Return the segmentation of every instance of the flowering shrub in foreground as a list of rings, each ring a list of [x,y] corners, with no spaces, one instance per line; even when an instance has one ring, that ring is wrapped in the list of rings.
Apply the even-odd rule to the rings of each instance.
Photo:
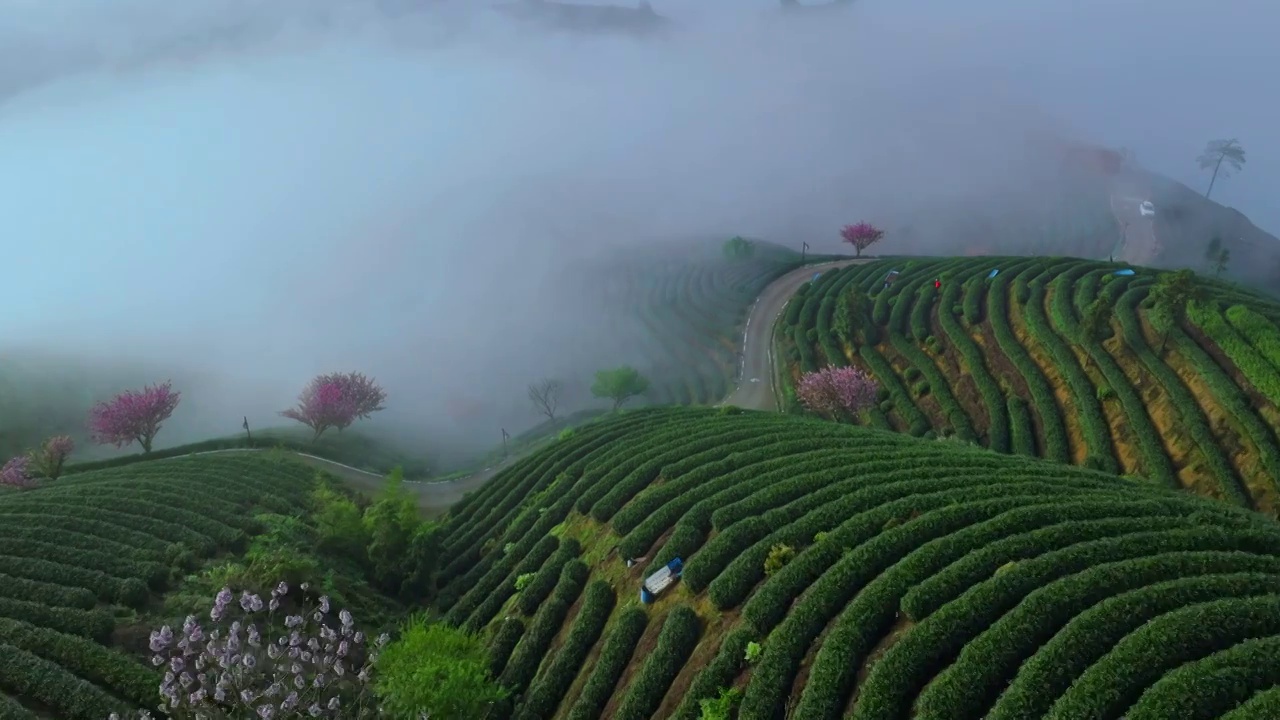
[[[877,392],[877,384],[871,376],[860,368],[850,366],[837,368],[831,366],[803,375],[796,388],[796,396],[806,408],[833,420],[842,412],[855,417],[875,403]]]
[[[188,616],[179,632],[166,625],[151,634],[152,663],[167,668],[159,689],[161,710],[171,717],[216,720],[294,718],[371,718],[379,716],[371,693],[370,674],[378,653],[389,639],[384,633],[369,647],[364,634],[356,629],[352,615],[345,609],[338,612],[335,624],[328,597],[322,595],[313,610],[283,617],[283,633],[274,639],[277,615],[291,588],[282,581],[272,592],[269,602],[247,591],[241,594],[238,604],[243,613],[234,613],[232,590],[222,588],[209,615],[214,626],[206,630],[195,616]],[[305,594],[309,586],[305,583],[298,588]],[[144,710],[139,718],[153,717]],[[121,720],[113,713],[108,720]]]
[[[34,483],[29,474],[30,457],[24,456],[17,456],[12,458],[0,468],[0,484],[18,487],[29,487]]]
[[[61,474],[66,461],[74,449],[75,445],[73,439],[65,434],[48,438],[37,450],[33,450],[29,456],[36,472],[50,480],[56,480]]]

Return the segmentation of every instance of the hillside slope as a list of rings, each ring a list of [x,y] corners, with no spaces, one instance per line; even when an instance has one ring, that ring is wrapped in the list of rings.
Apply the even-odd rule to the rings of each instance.
[[[652,380],[651,390],[639,401],[654,404],[706,404],[720,401],[732,389],[742,348],[742,331],[750,306],[770,283],[800,265],[800,254],[777,245],[756,241],[754,253],[748,258],[730,259],[722,255],[723,240],[662,243],[633,248],[601,260],[573,264],[564,270],[563,281],[581,288],[579,301],[595,310],[589,315],[575,317],[574,337],[593,347],[608,348],[602,362],[634,365]]]
[[[871,415],[877,425],[916,434],[955,435],[1001,452],[1027,454],[1146,478],[1275,514],[1280,452],[1280,305],[1242,287],[1200,278],[1209,303],[1192,307],[1186,326],[1172,330],[1165,350],[1144,304],[1157,272],[1139,268],[1131,275],[1116,275],[1120,265],[1066,258],[983,257],[879,262],[826,275],[791,302],[781,333],[792,379],[822,366],[856,364],[869,370],[882,384],[882,403]],[[1109,337],[1086,343],[1078,331],[1083,309],[1100,296],[1113,308]],[[892,268],[902,272],[886,290],[883,281]],[[852,299],[859,309],[839,309]]]
[[[740,719],[779,719],[790,702],[796,717],[880,720],[912,716],[939,720],[1036,719],[1214,717],[1280,681],[1280,526],[1254,512],[1089,470],[898,434],[766,413],[669,408],[636,410],[587,428],[516,464],[454,509],[447,522],[440,606],[447,622],[487,633],[493,670],[519,697],[513,718],[697,718],[700,700],[732,687],[742,692]],[[684,577],[649,606],[637,600],[643,578],[677,556],[684,560]]]
[[[324,593],[358,618],[364,631],[375,632],[399,622],[407,614],[400,603],[365,581],[363,566],[325,543],[314,512],[319,506],[313,490],[337,481],[304,464],[271,452],[162,459],[79,473],[37,488],[0,493],[0,719],[102,720],[111,712],[135,719],[139,708],[157,711],[162,672],[150,665],[149,633],[165,624],[179,628],[189,612],[207,616],[213,595],[223,586],[264,593],[282,579],[299,586],[286,602],[292,604]]]

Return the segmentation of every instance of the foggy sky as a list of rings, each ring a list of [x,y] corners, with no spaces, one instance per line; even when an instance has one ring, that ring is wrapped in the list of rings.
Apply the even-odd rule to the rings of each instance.
[[[400,419],[437,421],[446,398],[460,393],[498,406],[497,422],[537,421],[525,405],[523,386],[540,375],[575,371],[574,356],[591,341],[564,330],[584,302],[568,286],[547,280],[568,262],[664,236],[745,234],[838,252],[837,226],[864,218],[892,227],[941,202],[1002,203],[1036,177],[1027,139],[1057,133],[1135,150],[1139,163],[1202,190],[1209,180],[1193,161],[1210,138],[1239,137],[1249,156],[1244,172],[1215,186],[1214,199],[1238,208],[1264,229],[1280,230],[1280,211],[1269,192],[1280,179],[1273,73],[1280,55],[1267,29],[1280,27],[1280,6],[1268,0],[1166,1],[867,0],[817,21],[782,17],[768,0],[652,0],[679,27],[661,40],[532,34],[466,2],[391,21],[355,1],[0,0],[0,240],[5,281],[0,287],[0,338],[86,355],[131,358],[218,375],[217,412],[268,424],[312,373],[359,368],[382,379]]]

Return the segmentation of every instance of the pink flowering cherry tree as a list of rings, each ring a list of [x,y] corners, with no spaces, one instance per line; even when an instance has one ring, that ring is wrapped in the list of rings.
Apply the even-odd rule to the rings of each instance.
[[[313,443],[329,428],[335,428],[340,432],[358,419],[367,418],[374,412],[383,410],[387,393],[372,379],[359,372],[325,374],[315,377],[300,394],[297,406],[281,412],[280,415],[300,422],[313,429]]]
[[[880,240],[885,235],[884,231],[867,222],[860,222],[855,224],[843,226],[841,233],[842,241],[850,244],[854,247],[856,256],[860,257],[862,251]]]
[[[171,381],[165,383],[148,386],[140,391],[124,391],[108,402],[99,403],[90,411],[89,426],[92,438],[98,444],[112,444],[118,448],[138,441],[145,454],[152,450],[152,443],[163,422],[169,418],[179,403],[181,393],[173,391]]]
[[[22,488],[30,487],[34,482],[30,475],[29,469],[30,459],[27,455],[13,457],[0,468],[0,485]]]
[[[856,417],[876,403],[878,386],[874,379],[862,369],[853,367],[827,367],[818,371],[807,373],[802,376],[796,390],[797,397],[803,406],[809,410],[832,420],[844,415]]]

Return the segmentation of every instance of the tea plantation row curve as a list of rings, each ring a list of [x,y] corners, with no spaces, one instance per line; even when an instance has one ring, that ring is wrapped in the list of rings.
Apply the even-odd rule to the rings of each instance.
[[[605,420],[504,470],[446,521],[445,543],[458,561],[441,573],[438,609],[449,623],[482,633],[489,645],[491,671],[514,693],[513,718],[698,718],[700,701],[731,687],[742,693],[738,717],[756,720],[790,717],[971,719],[1144,717],[1176,707],[1188,717],[1218,717],[1276,685],[1280,656],[1280,525],[1256,512],[1105,472],[867,428],[734,409],[644,408]],[[638,599],[644,578],[678,556],[684,577],[649,605]]]
[[[860,365],[881,384],[879,405],[872,410],[872,423],[919,436],[950,436],[1001,452],[1031,455],[1149,479],[1273,514],[1280,510],[1280,305],[1249,289],[1205,278],[1195,278],[1204,300],[1191,303],[1185,323],[1165,334],[1149,303],[1158,271],[1070,258],[977,257],[880,261],[827,273],[801,289],[790,302],[779,333],[790,382],[825,365]],[[1111,310],[1103,336],[1095,338],[1081,331],[1084,310],[1100,298]],[[891,283],[884,282],[892,270],[900,271]]]
[[[230,454],[160,460],[71,475],[47,486],[0,496],[0,718],[58,717],[67,720],[101,720],[112,711],[134,718],[138,708],[156,709],[160,673],[116,646],[117,618],[148,606],[204,559],[220,554],[242,552],[248,539],[262,530],[252,516],[258,512],[296,514],[316,484],[316,470],[300,463],[263,454]]]

